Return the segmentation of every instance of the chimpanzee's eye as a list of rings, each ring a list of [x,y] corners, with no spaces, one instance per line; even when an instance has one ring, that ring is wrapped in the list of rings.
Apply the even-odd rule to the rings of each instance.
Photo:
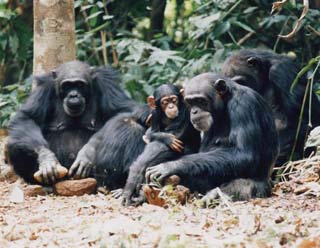
[[[178,98],[174,97],[171,99],[172,103],[177,103],[177,99]]]
[[[247,63],[249,67],[256,67],[258,63],[258,62],[257,58],[253,57],[249,57],[247,60]]]
[[[205,107],[206,105],[206,100],[202,98],[197,98],[199,99],[195,99],[197,100],[196,103],[199,107]]]
[[[185,100],[185,101],[188,107],[189,106],[197,106],[202,108],[206,108],[207,106],[207,100],[205,98],[197,97],[198,98],[186,99]]]
[[[61,89],[64,94],[65,94],[70,91],[73,87],[71,84],[66,83],[62,85],[62,89]]]
[[[163,105],[167,105],[168,104],[168,100],[163,100],[161,104]]]

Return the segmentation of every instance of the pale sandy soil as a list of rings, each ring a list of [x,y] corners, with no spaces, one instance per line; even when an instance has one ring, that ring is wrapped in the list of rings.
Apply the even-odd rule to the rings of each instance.
[[[184,206],[172,206],[166,209],[146,204],[142,206],[125,208],[120,206],[120,200],[113,199],[110,195],[97,194],[78,197],[64,197],[52,195],[32,197],[24,196],[23,201],[15,204],[12,196],[14,187],[22,188],[22,182],[9,179],[0,181],[0,247],[108,247],[252,247],[299,247],[303,248],[320,247],[320,199],[318,194],[307,194],[297,195],[293,193],[285,193],[291,184],[281,185],[276,192],[279,196],[274,196],[268,199],[258,199],[247,202],[223,202],[217,207],[213,209],[202,209],[191,203]],[[1,169],[5,167],[2,154],[3,145],[0,145],[0,161]]]

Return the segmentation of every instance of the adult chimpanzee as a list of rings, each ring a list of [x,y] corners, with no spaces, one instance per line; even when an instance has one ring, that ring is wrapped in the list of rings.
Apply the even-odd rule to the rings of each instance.
[[[196,129],[202,132],[202,139],[199,153],[184,156],[180,159],[164,163],[148,168],[146,172],[146,179],[161,181],[165,178],[174,174],[180,176],[182,184],[194,190],[204,193],[213,188],[222,185],[223,192],[236,195],[238,199],[248,199],[252,197],[264,197],[270,194],[269,178],[272,167],[278,154],[278,139],[273,117],[269,107],[259,94],[247,87],[239,85],[227,78],[213,73],[207,73],[196,76],[186,84],[184,99],[190,110],[190,116],[191,122]]]
[[[154,96],[149,96],[148,99],[149,106],[153,109],[152,114],[152,124],[150,130],[146,133],[148,144],[141,155],[137,159],[130,168],[130,172],[123,193],[123,205],[139,204],[143,198],[140,194],[141,185],[144,181],[144,176],[146,168],[156,165],[160,163],[178,158],[183,155],[197,152],[200,145],[200,133],[194,129],[190,122],[189,113],[183,100],[183,98],[176,86],[170,84],[166,84],[157,88],[154,93]]]
[[[250,49],[252,50],[242,50],[228,58],[224,64],[222,71],[224,75],[231,77],[238,83],[249,87],[261,94],[271,107],[273,111],[277,130],[279,134],[280,148],[280,154],[276,164],[281,164],[287,161],[288,156],[293,148],[303,97],[306,87],[306,78],[302,77],[291,93],[290,88],[299,70],[297,65],[294,60],[286,56],[277,54],[271,51]],[[306,107],[304,114],[297,144],[295,151],[300,158],[303,154],[304,141],[308,130],[308,103]],[[317,106],[318,102],[314,95],[312,107],[312,124],[320,125],[320,108]]]
[[[93,69],[83,62],[74,61],[63,64],[54,71],[35,78],[38,86],[11,121],[9,127],[8,154],[9,160],[17,174],[24,178],[28,183],[34,183],[33,174],[39,169],[43,184],[51,184],[57,180],[57,168],[60,164],[69,169],[69,176],[73,177],[82,178],[91,174],[95,157],[99,161],[105,161],[106,154],[95,153],[93,143],[97,146],[99,141],[94,134],[104,125],[106,121],[120,112],[133,111],[140,108],[127,97],[117,84],[118,79],[116,74],[112,69],[104,67]],[[118,156],[130,157],[130,153],[126,154],[118,154]],[[94,142],[87,144],[91,137]],[[118,141],[123,144],[125,139]],[[141,139],[142,134],[135,139]]]
[[[98,184],[105,187],[109,190],[114,190],[124,187],[129,172],[129,168],[137,157],[144,151],[145,143],[142,138],[146,131],[150,121],[151,116],[150,115],[151,112],[147,104],[138,108],[132,113],[121,113],[109,120],[99,132],[90,139],[86,146],[95,154],[96,160],[89,157],[89,161],[94,161],[94,169],[93,173],[98,182]]]

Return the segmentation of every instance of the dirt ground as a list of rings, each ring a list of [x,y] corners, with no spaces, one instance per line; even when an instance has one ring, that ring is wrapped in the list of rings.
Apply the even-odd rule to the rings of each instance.
[[[50,194],[45,196],[29,197],[19,194],[19,189],[23,187],[23,181],[1,177],[0,186],[0,247],[101,247],[256,247],[260,248],[273,247],[298,247],[303,248],[320,247],[320,199],[319,180],[312,185],[296,182],[289,182],[280,184],[275,187],[274,196],[268,199],[257,199],[246,202],[234,202],[223,201],[213,209],[205,209],[199,208],[195,201],[184,206],[174,205],[166,209],[148,204],[138,207],[121,207],[120,200],[113,199],[110,195],[101,194],[67,197],[57,196]],[[0,164],[2,173],[7,167],[3,160],[3,138],[0,142]]]

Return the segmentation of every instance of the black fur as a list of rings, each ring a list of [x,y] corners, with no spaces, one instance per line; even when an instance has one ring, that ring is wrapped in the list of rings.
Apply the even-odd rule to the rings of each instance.
[[[197,152],[200,145],[200,133],[194,129],[189,120],[189,114],[178,88],[170,84],[166,84],[159,87],[155,90],[154,95],[156,106],[152,113],[152,124],[151,129],[147,131],[147,136],[150,142],[145,148],[142,154],[137,159],[130,168],[130,171],[123,194],[123,205],[137,204],[140,203],[139,192],[140,194],[141,184],[145,181],[144,177],[145,171],[148,167],[171,160],[177,159],[183,155]],[[174,95],[178,97],[178,106],[179,112],[178,116],[166,125],[164,122],[165,115],[162,110],[160,101],[163,97]],[[172,150],[169,146],[173,140],[172,136],[170,134],[184,143],[184,150],[180,153]],[[134,197],[137,197],[135,202]]]
[[[9,123],[8,156],[9,160],[17,174],[24,178],[28,183],[35,183],[33,175],[39,168],[39,159],[40,149],[44,148],[47,153],[53,154],[53,158],[58,161],[61,165],[69,169],[76,161],[80,161],[83,168],[86,168],[77,176],[82,177],[88,174],[91,169],[94,160],[99,161],[105,161],[108,155],[99,153],[97,158],[93,146],[84,146],[91,140],[100,140],[94,136],[108,137],[108,133],[99,132],[95,135],[111,117],[115,116],[118,112],[131,112],[140,108],[137,104],[128,98],[118,84],[119,81],[117,73],[110,68],[102,67],[91,70],[87,64],[77,61],[72,61],[59,66],[56,71],[35,77],[37,87],[28,98],[26,102]],[[86,108],[83,114],[77,117],[72,117],[65,113],[62,106],[62,100],[59,96],[59,87],[62,79],[78,79],[78,78],[86,82],[90,86],[87,94]],[[130,156],[130,154],[118,154],[118,157],[123,156]],[[48,160],[44,159],[44,163],[52,163]],[[51,175],[51,183],[56,179]],[[77,166],[75,166],[75,174],[77,174]],[[135,142],[143,136],[139,134],[140,135]],[[83,158],[88,158],[84,163]],[[51,173],[44,171],[44,174]],[[125,131],[130,133],[130,129]],[[120,140],[122,145],[124,140]],[[96,141],[95,146],[99,145]]]
[[[249,50],[243,50],[229,57],[224,64],[223,69],[223,74],[229,77],[234,77],[235,81],[241,84],[249,87],[255,90],[262,95],[271,107],[274,115],[279,136],[280,146],[280,153],[277,162],[279,165],[286,162],[293,148],[301,108],[304,94],[306,87],[307,80],[304,75],[295,87],[291,93],[290,88],[300,69],[293,59],[286,56],[277,54],[271,51],[251,49]],[[304,141],[308,132],[308,101],[307,101],[297,144],[295,151],[296,159],[303,156]],[[319,102],[314,94],[312,106],[312,125],[320,125],[320,113]],[[248,59],[253,60],[249,64]]]
[[[110,190],[121,188],[125,185],[129,171],[129,168],[137,157],[142,153],[145,147],[145,144],[142,138],[146,131],[146,126],[145,124],[150,113],[148,105],[138,108],[132,113],[121,113],[110,119],[102,129],[95,137],[98,141],[92,140],[93,145],[95,148],[97,156],[96,155],[94,175],[100,185],[105,187]]]
[[[193,190],[204,193],[216,187],[240,178],[254,182],[268,184],[270,174],[278,153],[278,139],[273,117],[269,107],[262,97],[248,87],[242,86],[227,78],[213,73],[205,73],[191,79],[185,88],[185,100],[189,106],[190,110],[191,121],[196,128],[206,129],[209,123],[209,128],[203,132],[201,145],[199,153],[184,156],[180,159],[155,166],[147,169],[146,176],[149,180],[155,179],[161,181],[166,177],[174,174],[181,177],[181,183]],[[256,194],[263,197],[270,193],[270,187],[266,194]],[[259,185],[257,189],[264,188]],[[240,187],[234,190],[241,190]]]

